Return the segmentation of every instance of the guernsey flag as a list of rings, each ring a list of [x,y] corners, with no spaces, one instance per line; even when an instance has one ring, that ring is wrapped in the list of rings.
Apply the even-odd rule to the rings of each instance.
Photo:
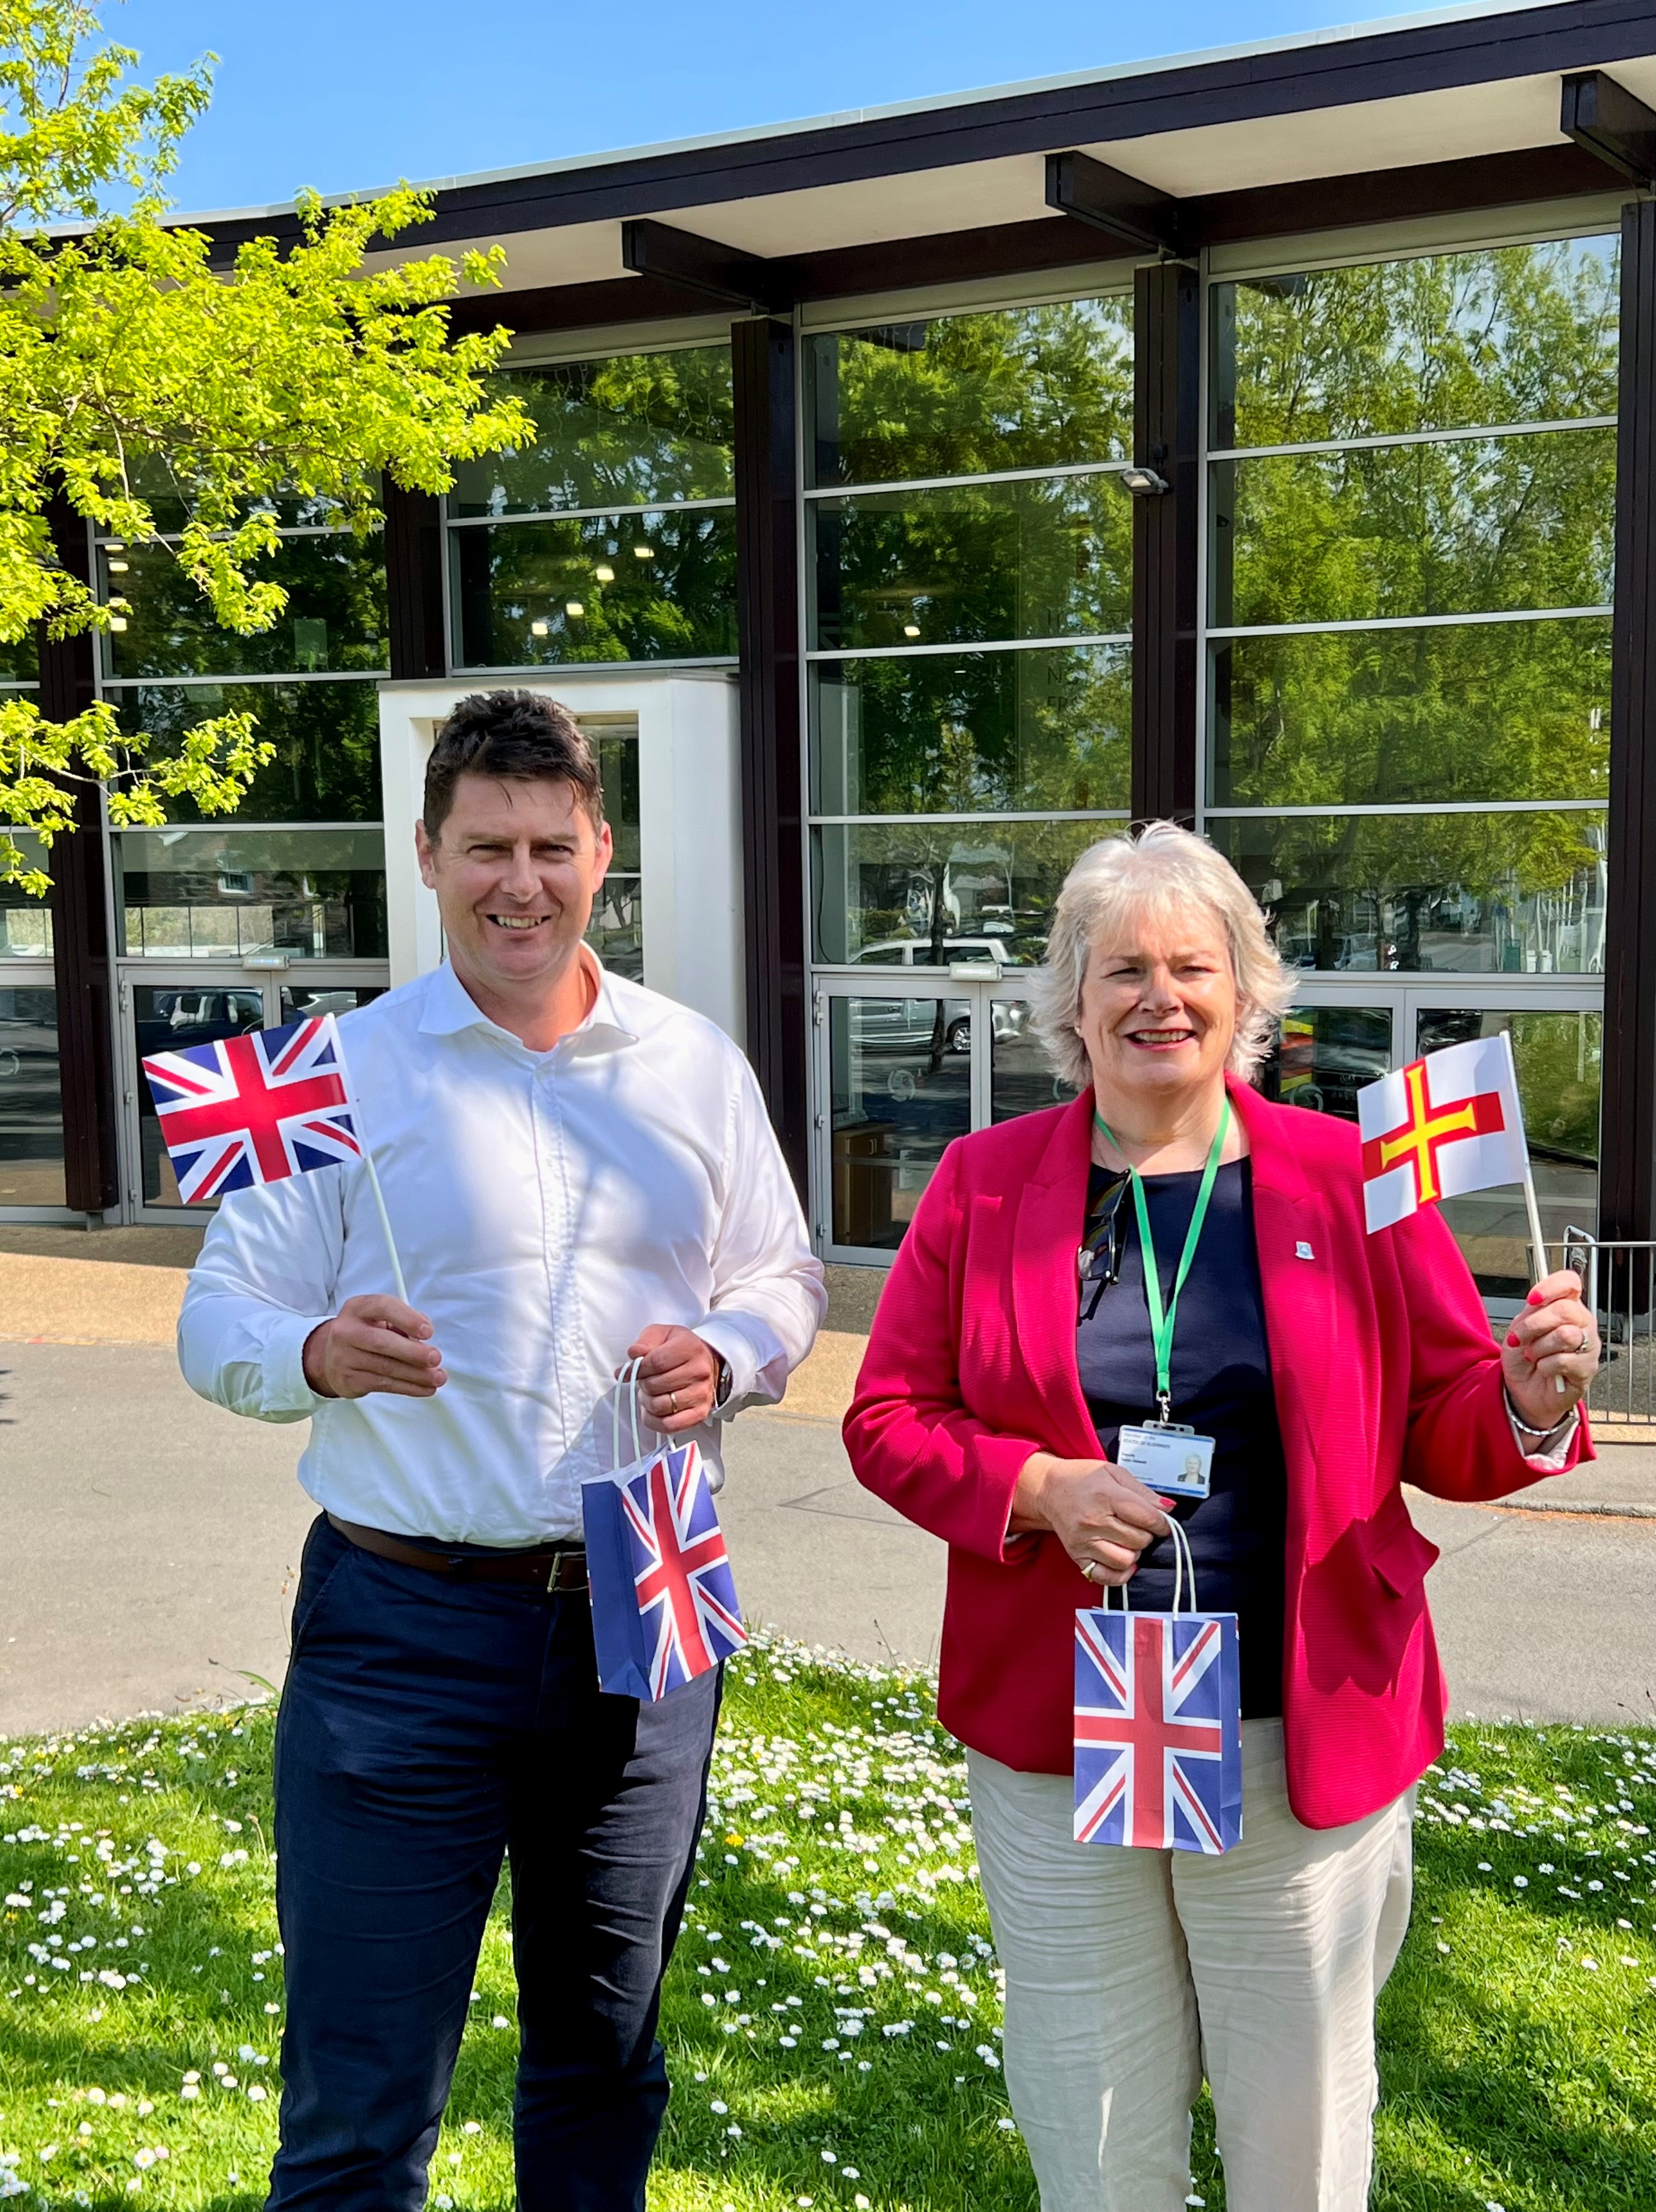
[[[1496,1186],[1522,1183],[1527,1173],[1527,1152],[1509,1033],[1505,1031],[1433,1053],[1362,1089],[1357,1097],[1367,1226],[1371,1233],[1404,1219],[1421,1206]]]

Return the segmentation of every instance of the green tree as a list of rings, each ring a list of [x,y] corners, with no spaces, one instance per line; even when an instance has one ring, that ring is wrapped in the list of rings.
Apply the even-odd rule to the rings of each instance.
[[[278,552],[277,518],[295,501],[369,538],[379,527],[381,481],[434,492],[448,489],[455,464],[533,436],[519,398],[488,386],[509,332],[450,337],[447,301],[459,286],[497,284],[501,252],[385,262],[387,246],[432,214],[429,200],[405,187],[362,204],[326,210],[314,194],[300,197],[298,242],[253,240],[221,267],[204,232],[166,225],[161,186],[210,94],[209,63],[145,87],[130,79],[138,58],[128,48],[100,42],[95,11],[78,0],[0,0],[0,646],[125,626],[124,603],[87,586],[59,561],[47,510],[56,495],[98,530],[176,569],[177,596],[192,596],[223,629],[252,635],[278,622],[289,595],[259,567]],[[33,830],[44,843],[75,827],[77,787],[102,784],[116,823],[160,823],[168,800],[187,799],[206,815],[232,811],[272,750],[246,710],[209,717],[160,749],[143,730],[122,730],[108,702],[60,725],[46,721],[33,700],[13,696],[0,705],[0,824]],[[0,827],[0,878],[42,893],[48,878]]]

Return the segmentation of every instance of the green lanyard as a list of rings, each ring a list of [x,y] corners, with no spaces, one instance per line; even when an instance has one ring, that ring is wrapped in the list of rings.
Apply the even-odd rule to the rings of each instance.
[[[1231,1109],[1227,1097],[1208,1157],[1171,1296],[1164,1312],[1159,1272],[1142,1176],[1129,1163],[1128,1170],[1140,1235],[1145,1291],[1157,1369],[1156,1393],[1163,1425],[1169,1422],[1171,1398],[1171,1356],[1178,1303],[1196,1251],[1228,1130]],[[1093,1121],[1119,1154],[1123,1150],[1095,1107]]]

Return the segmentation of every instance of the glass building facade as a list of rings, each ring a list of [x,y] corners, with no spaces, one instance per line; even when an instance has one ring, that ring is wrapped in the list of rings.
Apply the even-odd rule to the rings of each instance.
[[[1616,235],[1555,232],[1517,243],[1294,258],[1281,270],[1202,258],[1194,820],[1249,882],[1300,987],[1265,1087],[1302,1108],[1350,1117],[1361,1085],[1423,1051],[1500,1029],[1512,1035],[1549,1234],[1595,1222],[1604,1032],[1620,270]],[[1058,295],[795,317],[800,687],[813,1227],[825,1257],[888,1261],[949,1140],[1063,1097],[1031,1031],[1029,993],[1064,872],[1088,843],[1123,829],[1134,804],[1135,612],[1135,311],[1127,267]],[[208,1038],[374,993],[389,980],[377,700],[389,634],[384,547],[295,507],[267,569],[291,594],[274,631],[240,640],[209,623],[162,545],[97,545],[100,583],[125,607],[100,647],[100,686],[126,725],[175,744],[203,715],[246,708],[277,750],[236,817],[110,836],[111,910],[119,990],[128,1212],[177,1202],[136,1061],[155,1039]],[[446,666],[453,684],[739,667],[739,433],[731,344],[699,338],[512,363],[502,374],[535,421],[530,446],[463,467],[441,516]],[[0,1207],[63,1205],[50,915],[7,893],[0,921]],[[591,939],[612,968],[641,977],[649,915],[636,720],[591,715],[618,849]],[[1519,1194],[1497,1192],[1450,1209],[1486,1291],[1507,1292],[1525,1276]],[[0,682],[33,680],[24,654]]]

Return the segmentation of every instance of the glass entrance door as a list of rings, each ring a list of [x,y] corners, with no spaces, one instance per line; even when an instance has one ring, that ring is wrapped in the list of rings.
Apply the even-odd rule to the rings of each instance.
[[[1056,1080],[1030,1018],[1029,971],[995,980],[937,975],[824,979],[814,1003],[818,1060],[816,1243],[826,1259],[880,1264],[894,1255],[947,1145],[971,1130],[1050,1105],[1072,1094]]]
[[[312,1012],[344,1013],[381,994],[383,985],[364,983],[345,973],[331,975],[307,964],[302,974],[226,969],[204,973],[201,963],[172,971],[147,963],[142,972],[121,979],[123,1212],[125,1218],[180,1221],[211,1212],[216,1201],[186,1206],[181,1200],[141,1061],[147,1055],[202,1044],[293,1022]]]
[[[1600,992],[1595,981],[1539,985],[1470,977],[1423,985],[1367,981],[1359,988],[1310,981],[1283,1022],[1281,1046],[1264,1077],[1266,1093],[1289,1103],[1355,1121],[1357,1091],[1386,1070],[1450,1045],[1507,1030],[1511,1036],[1543,1232],[1550,1245],[1562,1245],[1567,1227],[1596,1224],[1603,1017]],[[1530,1285],[1526,1217],[1521,1189],[1516,1186],[1445,1202],[1444,1210],[1486,1297],[1521,1297]]]

